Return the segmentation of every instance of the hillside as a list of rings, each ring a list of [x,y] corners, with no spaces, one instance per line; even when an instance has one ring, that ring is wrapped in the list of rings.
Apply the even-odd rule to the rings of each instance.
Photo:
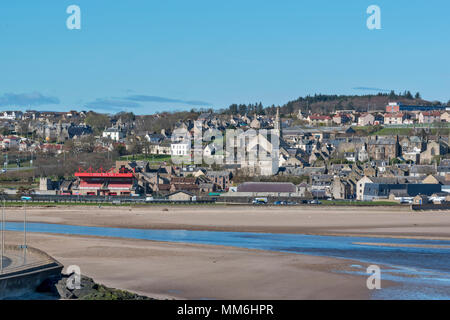
[[[323,114],[330,113],[341,110],[354,110],[362,112],[366,111],[385,110],[386,105],[390,102],[400,102],[407,105],[428,105],[439,104],[439,102],[432,102],[421,99],[420,96],[416,99],[409,94],[399,95],[391,95],[385,94],[358,96],[317,95],[314,96],[302,97],[296,100],[289,102],[282,107],[282,113],[289,114],[300,110],[305,113],[321,113]]]

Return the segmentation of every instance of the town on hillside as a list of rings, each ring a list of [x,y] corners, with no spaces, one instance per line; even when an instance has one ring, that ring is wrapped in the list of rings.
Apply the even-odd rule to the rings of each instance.
[[[125,112],[111,115],[82,111],[58,112],[26,111],[0,111],[0,144],[1,156],[0,193],[9,200],[25,195],[35,199],[100,199],[134,199],[182,201],[216,201],[254,203],[297,204],[306,203],[319,204],[326,201],[369,202],[379,201],[411,204],[444,203],[450,200],[450,107],[442,104],[430,103],[415,105],[392,100],[382,106],[374,105],[366,109],[338,106],[332,111],[327,108],[307,108],[307,100],[299,100],[282,108],[273,106],[265,108],[260,104],[234,105],[224,111],[205,110],[140,116]],[[243,157],[236,157],[232,148],[224,148],[230,132],[237,132],[246,137],[241,149]],[[203,138],[197,146],[192,139],[181,139],[177,133],[181,130],[191,137],[198,135]],[[201,161],[193,162],[195,152],[200,155]],[[244,156],[255,152],[256,158]]]

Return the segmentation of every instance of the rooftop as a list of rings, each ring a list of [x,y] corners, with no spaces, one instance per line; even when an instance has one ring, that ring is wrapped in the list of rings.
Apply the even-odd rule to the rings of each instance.
[[[237,188],[237,192],[275,192],[292,193],[296,192],[296,188],[294,184],[290,183],[266,182],[247,182],[240,184]]]

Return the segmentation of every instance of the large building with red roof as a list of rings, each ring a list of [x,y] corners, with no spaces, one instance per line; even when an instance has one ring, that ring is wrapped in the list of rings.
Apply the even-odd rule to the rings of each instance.
[[[73,190],[75,194],[85,195],[106,196],[128,196],[136,194],[137,184],[137,180],[134,172],[127,168],[123,167],[118,169],[114,168],[107,170],[103,170],[101,167],[99,170],[95,171],[91,168],[87,170],[83,170],[80,168],[75,174],[78,180],[78,190]]]

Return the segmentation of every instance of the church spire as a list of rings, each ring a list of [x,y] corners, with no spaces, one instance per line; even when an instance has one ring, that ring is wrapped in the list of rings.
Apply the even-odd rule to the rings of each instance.
[[[278,134],[281,138],[282,134],[282,129],[280,115],[280,107],[277,107],[276,116],[274,126],[274,128],[277,132],[278,130]]]

